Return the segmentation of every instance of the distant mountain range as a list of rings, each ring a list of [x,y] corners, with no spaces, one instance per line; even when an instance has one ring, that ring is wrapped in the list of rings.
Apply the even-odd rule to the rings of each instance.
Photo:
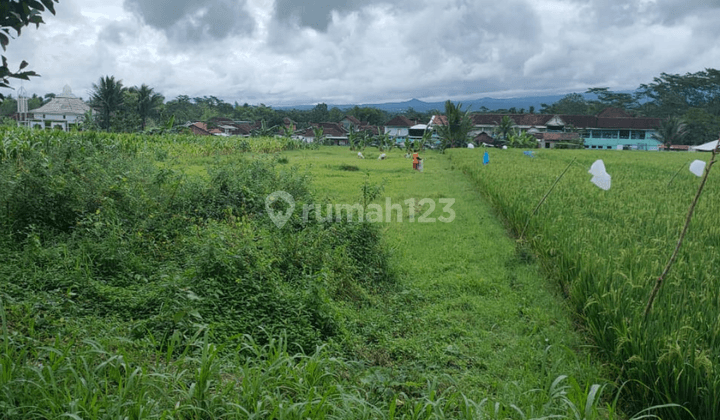
[[[537,113],[543,103],[550,105],[556,102],[566,96],[566,94],[554,95],[500,99],[486,97],[480,99],[460,101],[463,105],[463,110],[469,107],[471,111],[478,111],[484,107],[489,110],[506,109],[514,107],[518,110],[523,109],[527,112],[532,105]],[[356,104],[360,107],[370,107],[380,109],[392,113],[402,113],[411,108],[419,112],[425,112],[433,110],[444,111],[444,102],[426,102],[416,99],[412,99],[404,102],[396,102],[373,104]],[[274,108],[287,110],[291,109],[306,110],[314,108],[317,105],[298,105],[294,106],[279,106]],[[329,109],[336,107],[342,110],[352,108],[357,105],[344,105],[328,104]],[[587,99],[594,99],[597,97],[592,94],[582,94]]]

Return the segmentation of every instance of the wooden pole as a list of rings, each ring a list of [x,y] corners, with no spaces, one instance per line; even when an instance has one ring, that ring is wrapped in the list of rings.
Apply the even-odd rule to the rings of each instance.
[[[690,206],[683,229],[682,230],[675,248],[663,271],[656,281],[655,285],[652,291],[644,312],[644,317],[646,321],[652,306],[655,298],[665,278],[669,272],[676,259],[688,229],[693,213],[706,183],[710,171],[716,160],[717,155],[720,151],[720,139],[714,149],[713,148],[711,159],[705,169],[704,175],[695,197]]]

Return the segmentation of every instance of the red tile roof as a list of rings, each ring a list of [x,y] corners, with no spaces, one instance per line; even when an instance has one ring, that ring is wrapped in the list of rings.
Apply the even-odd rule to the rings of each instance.
[[[394,127],[411,127],[416,124],[415,122],[406,117],[402,115],[398,115],[386,123],[385,126]]]
[[[343,118],[358,126],[363,125],[362,122],[355,117],[353,116],[347,115]]]
[[[192,124],[189,127],[193,133],[193,134],[198,135],[211,135],[211,134],[207,127],[207,124],[202,122],[196,122]]]
[[[433,115],[431,118],[429,126],[430,125],[447,125],[447,120],[446,116],[442,115]]]
[[[537,139],[548,141],[563,141],[576,140],[580,139],[580,135],[575,132],[546,132],[542,133],[538,133],[534,134]]]
[[[313,126],[316,127],[321,127],[323,130],[323,136],[330,137],[346,137],[348,133],[341,124],[337,123],[326,122],[324,123],[314,123]],[[314,137],[313,127],[309,127],[302,133],[306,137]]]
[[[495,144],[495,139],[486,133],[482,132],[473,139],[475,143],[480,144],[484,143],[487,144]]]
[[[369,133],[373,135],[377,135],[381,132],[385,132],[384,131],[383,127],[376,126],[372,125],[363,125],[358,128],[358,130],[362,131],[366,131],[371,132]]]
[[[571,125],[577,128],[601,128],[624,129],[654,129],[660,126],[661,119],[655,118],[637,118],[626,116],[623,117],[615,116],[566,115],[562,114],[557,116],[565,122],[566,126]],[[549,114],[474,114],[470,117],[474,125],[497,125],[504,115],[506,115],[512,119],[516,125],[523,126],[544,126],[555,116]],[[617,110],[609,109],[598,115],[619,115],[622,110],[616,109]]]
[[[253,128],[251,125],[247,124],[233,124],[237,129],[237,134],[244,135],[250,135],[252,132]]]

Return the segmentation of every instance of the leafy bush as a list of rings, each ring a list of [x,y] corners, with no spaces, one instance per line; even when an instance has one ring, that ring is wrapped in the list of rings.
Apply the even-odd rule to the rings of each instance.
[[[292,194],[298,206],[315,201],[309,191],[309,177],[294,168],[280,169],[272,158],[239,159],[209,169],[209,178],[190,177],[177,170],[157,167],[154,162],[164,148],[163,143],[132,147],[133,138],[78,134],[64,137],[62,142],[48,139],[49,133],[32,133],[17,144],[40,144],[0,163],[1,238],[8,245],[3,288],[15,302],[33,305],[50,321],[38,323],[50,336],[58,327],[56,320],[67,316],[112,319],[131,324],[136,339],[152,334],[164,343],[177,332],[188,338],[199,325],[207,325],[216,339],[263,331],[276,335],[284,331],[289,341],[307,350],[343,333],[343,321],[338,311],[338,301],[351,296],[343,291],[351,283],[357,290],[377,288],[392,281],[378,229],[365,223],[303,223],[297,211],[284,229],[277,229],[268,216],[264,199],[275,190]]]

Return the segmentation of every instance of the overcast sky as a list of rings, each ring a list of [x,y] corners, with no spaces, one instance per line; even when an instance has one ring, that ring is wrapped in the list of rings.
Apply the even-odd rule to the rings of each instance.
[[[113,75],[127,86],[147,84],[170,100],[183,93],[191,97],[213,95],[230,102],[273,105],[369,103],[399,101],[415,98],[429,101],[464,100],[488,96],[500,98],[586,91],[590,87],[609,87],[614,90],[634,89],[664,72],[682,74],[720,67],[720,0],[324,0],[60,0],[56,15],[44,14],[45,26],[26,28],[21,36],[11,41],[6,54],[14,70],[23,58],[43,77],[22,84],[29,93],[60,93],[68,83],[76,95],[88,99],[92,86],[101,76]]]

